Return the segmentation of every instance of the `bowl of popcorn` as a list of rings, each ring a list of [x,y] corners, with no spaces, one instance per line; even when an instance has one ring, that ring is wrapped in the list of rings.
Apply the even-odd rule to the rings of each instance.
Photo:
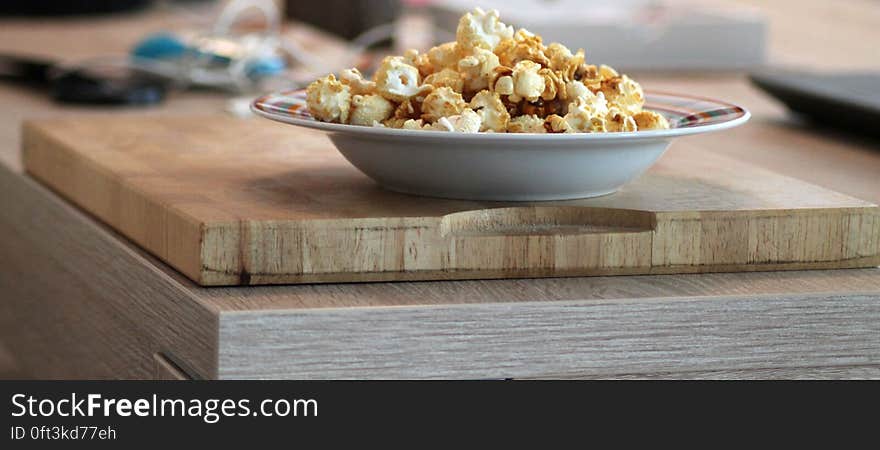
[[[279,92],[256,99],[251,106],[256,114],[276,121],[324,131],[348,162],[389,190],[418,195],[474,200],[537,201],[593,197],[612,193],[648,169],[665,152],[673,138],[731,128],[748,121],[749,111],[724,101],[645,91],[636,81],[610,67],[588,63],[583,50],[573,52],[560,43],[544,44],[540,36],[503,24],[497,11],[486,12],[478,8],[460,18],[455,41],[442,44],[422,53],[411,49],[401,56],[387,56],[372,77],[366,78],[355,68],[318,79],[303,90]]]

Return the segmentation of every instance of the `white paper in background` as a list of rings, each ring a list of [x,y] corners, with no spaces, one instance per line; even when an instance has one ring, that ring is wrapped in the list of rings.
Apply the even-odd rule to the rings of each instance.
[[[498,9],[504,22],[542,35],[545,43],[560,42],[572,49],[584,48],[589,62],[607,64],[622,69],[652,70],[708,70],[745,69],[764,64],[766,21],[760,13],[751,8],[733,8],[702,4],[698,2],[666,0],[483,0],[479,1],[457,0],[437,0],[431,8],[436,24],[443,29],[454,29],[461,14],[477,5],[485,9]]]

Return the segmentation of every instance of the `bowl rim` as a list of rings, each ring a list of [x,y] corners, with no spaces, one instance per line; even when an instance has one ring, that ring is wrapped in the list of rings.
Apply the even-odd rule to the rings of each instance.
[[[356,134],[366,137],[421,138],[441,138],[447,140],[516,141],[549,141],[560,142],[583,141],[626,141],[650,139],[662,139],[700,134],[730,129],[746,123],[751,117],[751,113],[747,108],[728,102],[701,96],[646,90],[646,96],[657,96],[714,103],[737,111],[741,114],[728,120],[669,129],[627,132],[577,133],[494,133],[490,132],[468,133],[427,130],[413,130],[323,122],[315,119],[307,119],[266,110],[262,106],[268,99],[304,90],[300,89],[276,92],[261,96],[251,102],[250,109],[257,115],[275,121],[332,133]]]

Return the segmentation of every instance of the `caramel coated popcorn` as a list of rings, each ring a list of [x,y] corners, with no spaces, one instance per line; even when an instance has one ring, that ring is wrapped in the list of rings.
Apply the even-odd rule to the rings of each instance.
[[[524,29],[516,30],[502,22],[497,11],[485,11],[478,8],[460,18],[455,41],[438,45],[425,53],[409,50],[404,55],[386,57],[373,77],[367,80],[357,69],[342,70],[338,79],[332,74],[314,82],[307,88],[307,103],[312,116],[321,121],[367,126],[456,132],[563,133],[622,132],[670,128],[663,115],[644,109],[644,92],[638,83],[608,66],[588,64],[583,49],[573,52],[560,43],[543,44],[541,37]]]

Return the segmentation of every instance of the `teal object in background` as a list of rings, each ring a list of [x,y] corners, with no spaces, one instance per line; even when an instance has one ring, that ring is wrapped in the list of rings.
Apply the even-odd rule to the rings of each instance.
[[[198,48],[190,46],[174,34],[168,33],[157,33],[142,40],[132,49],[131,56],[136,59],[143,60],[175,61],[187,57],[207,57],[205,62],[223,67],[227,67],[234,62],[228,56],[205,52]],[[254,55],[244,57],[244,75],[251,80],[256,80],[280,74],[286,69],[286,62],[282,57],[273,55]]]
[[[245,72],[249,78],[253,79],[276,75],[284,71],[286,64],[282,58],[278,57],[264,57],[247,62]]]
[[[168,33],[157,33],[146,38],[138,43],[132,50],[131,55],[138,58],[155,59],[176,59],[185,55],[190,48],[175,35]]]

